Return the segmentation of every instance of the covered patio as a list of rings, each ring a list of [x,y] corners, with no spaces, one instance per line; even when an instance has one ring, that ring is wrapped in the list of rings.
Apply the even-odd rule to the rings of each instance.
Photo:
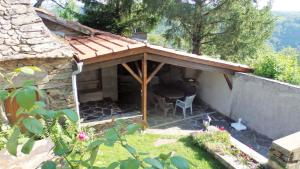
[[[101,31],[82,25],[78,22],[66,21],[42,9],[36,9],[37,14],[41,17],[49,29],[55,34],[57,38],[73,47],[77,53],[76,59],[78,63],[83,62],[82,72],[75,79],[78,95],[75,93],[80,103],[80,114],[78,109],[77,111],[85,122],[109,120],[114,117],[139,116],[151,125],[155,125],[167,122],[179,120],[183,118],[182,111],[178,109],[176,116],[168,115],[172,110],[167,108],[170,102],[175,104],[177,99],[183,99],[191,95],[196,95],[193,110],[187,110],[186,114],[186,118],[203,113],[208,111],[199,100],[200,100],[197,83],[204,83],[198,79],[199,72],[216,72],[221,75],[222,86],[226,89],[230,90],[234,87],[232,84],[232,76],[236,72],[251,72],[252,69],[244,65],[237,64],[224,61],[205,56],[201,56],[153,45],[107,32]],[[153,110],[158,103],[162,103],[161,98],[165,99],[169,102],[160,107],[167,107],[162,110]],[[193,69],[192,77],[190,75],[182,77],[182,72],[185,74]],[[152,116],[154,120],[148,119],[148,114]],[[193,112],[193,115],[188,112]]]
[[[83,71],[80,76],[85,76],[99,70],[109,68],[118,65],[129,74],[133,77],[140,86],[141,91],[140,98],[140,111],[130,113],[133,115],[140,114],[145,122],[151,122],[152,125],[156,125],[155,120],[148,121],[149,110],[152,113],[148,105],[153,104],[152,97],[153,93],[157,93],[162,96],[176,100],[185,96],[179,92],[171,92],[171,88],[180,91],[178,87],[165,86],[165,88],[158,90],[160,92],[154,92],[154,85],[150,83],[164,66],[171,66],[213,72],[218,72],[223,74],[229,89],[232,89],[231,76],[236,72],[250,72],[253,70],[246,66],[215,59],[204,56],[200,56],[184,52],[182,52],[158,46],[152,45],[120,36],[105,32],[93,30],[95,31],[89,36],[70,36],[66,38],[72,47],[78,51],[78,61],[83,63]],[[121,107],[115,106],[115,108],[110,109],[107,114],[114,115],[122,115],[120,108]],[[82,93],[91,97],[97,97],[97,92],[89,92],[92,90],[86,90],[83,92],[79,92],[79,98]],[[196,106],[194,110],[194,115],[200,114],[204,112],[199,106]],[[159,112],[157,117],[162,116],[167,120],[166,114],[164,117],[163,112]],[[102,85],[102,91],[109,90],[113,90],[111,86],[105,89]],[[178,120],[178,118],[171,118],[168,120]],[[100,80],[97,80],[91,83],[99,83]],[[101,81],[109,79],[110,77],[103,79],[103,75]],[[103,93],[98,93],[98,95],[106,95]],[[154,106],[159,103],[154,102]],[[177,76],[175,73],[171,76]],[[194,81],[190,79],[191,84]],[[120,67],[116,72],[119,72]]]

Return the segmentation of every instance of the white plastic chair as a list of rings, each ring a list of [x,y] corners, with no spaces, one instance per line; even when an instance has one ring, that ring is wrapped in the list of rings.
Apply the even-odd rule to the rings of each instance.
[[[173,114],[175,115],[176,111],[176,108],[179,107],[182,109],[184,118],[186,118],[186,110],[189,109],[190,109],[191,116],[192,114],[193,116],[193,111],[192,104],[194,99],[196,95],[191,95],[193,96],[189,96],[185,97],[185,100],[184,101],[177,99],[176,102]]]

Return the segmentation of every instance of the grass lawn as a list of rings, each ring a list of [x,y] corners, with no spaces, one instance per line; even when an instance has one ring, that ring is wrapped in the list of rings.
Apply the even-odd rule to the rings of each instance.
[[[166,144],[156,147],[155,148],[154,144],[158,139],[162,138],[166,139],[167,138],[177,138],[173,136],[151,135],[147,134],[145,135],[132,135],[127,137],[129,144],[136,148],[138,152],[145,152],[150,153],[149,156],[153,157],[158,155],[161,153],[168,153],[174,151],[176,152],[176,154],[184,157],[192,162],[195,166],[191,166],[191,169],[223,169],[224,167],[209,154],[192,143],[192,138],[188,137],[183,137],[178,139],[177,142]],[[114,147],[110,147],[102,146],[100,148],[100,154],[97,158],[96,166],[104,167],[113,162],[126,159],[130,156],[129,153],[124,150],[119,144]]]

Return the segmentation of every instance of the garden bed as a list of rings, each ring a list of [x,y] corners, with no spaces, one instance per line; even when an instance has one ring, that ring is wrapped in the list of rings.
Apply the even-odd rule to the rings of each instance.
[[[245,147],[247,146],[242,146],[242,143],[237,143],[236,144],[237,140],[232,140],[230,134],[225,131],[212,126],[210,126],[207,131],[205,131],[194,133],[192,135],[194,142],[200,147],[204,149],[211,154],[221,163],[228,169],[250,169],[263,168],[263,164],[267,163],[267,160],[251,149]]]

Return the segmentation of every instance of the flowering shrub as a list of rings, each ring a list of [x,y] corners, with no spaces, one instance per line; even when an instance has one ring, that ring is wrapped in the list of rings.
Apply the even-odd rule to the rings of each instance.
[[[45,97],[44,92],[36,87],[32,81],[25,81],[20,89],[14,86],[13,79],[20,74],[32,75],[37,71],[42,71],[36,67],[22,67],[13,72],[6,75],[0,75],[7,83],[6,90],[0,90],[0,100],[15,99],[20,107],[15,114],[19,115],[26,115],[22,118],[20,118],[12,128],[12,132],[6,140],[4,140],[8,152],[12,155],[16,156],[20,136],[25,137],[27,140],[22,146],[21,152],[25,154],[30,153],[36,141],[46,137],[50,137],[54,144],[53,152],[58,159],[51,161],[47,161],[42,164],[42,169],[54,169],[58,167],[69,169],[78,169],[82,168],[95,169],[113,169],[117,168],[124,169],[137,169],[141,168],[148,169],[169,169],[173,168],[182,169],[189,169],[189,163],[182,157],[178,156],[173,153],[165,154],[161,154],[157,157],[153,158],[148,157],[143,153],[136,150],[133,146],[129,145],[126,139],[126,135],[134,134],[141,128],[141,124],[137,123],[132,124],[128,124],[121,120],[114,121],[112,128],[106,130],[102,136],[98,138],[88,134],[90,132],[79,130],[76,125],[79,119],[76,113],[70,109],[56,110],[48,110],[46,104],[42,101]],[[125,160],[115,162],[111,164],[106,168],[102,168],[95,166],[100,145],[113,146],[119,144],[128,151],[131,157]]]

